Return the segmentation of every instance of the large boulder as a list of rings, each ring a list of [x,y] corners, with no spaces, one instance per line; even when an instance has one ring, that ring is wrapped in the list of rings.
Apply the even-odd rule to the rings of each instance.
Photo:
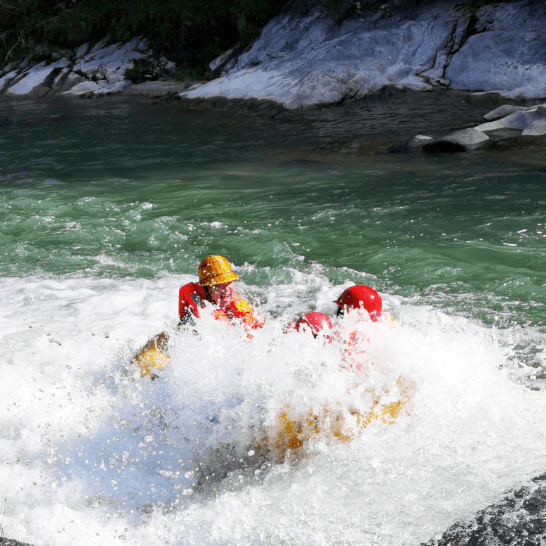
[[[504,104],[498,107],[492,111],[485,115],[483,119],[487,122],[491,122],[502,118],[516,112],[525,111],[527,108],[523,106],[511,105]]]
[[[513,98],[541,98],[546,96],[546,3],[526,0],[514,3],[496,4],[484,7],[478,11],[474,33],[453,57],[445,71],[445,77],[450,81],[451,87],[466,90],[499,90],[504,97]]]
[[[338,102],[347,98],[361,98],[374,93],[386,86],[402,89],[431,90],[431,85],[418,75],[435,67],[438,51],[445,50],[454,39],[454,34],[463,34],[452,13],[432,8],[420,13],[414,12],[415,19],[401,21],[398,16],[375,20],[372,12],[348,19],[340,25],[336,24],[320,4],[314,3],[307,11],[293,9],[274,19],[265,27],[262,35],[224,76],[181,94],[188,98],[205,98],[219,96],[231,98],[254,98],[274,100],[291,109],[315,104]]]
[[[536,136],[546,134],[546,104],[526,108],[522,107],[518,108],[510,107],[501,107],[485,116],[496,120],[477,125],[476,129],[485,133],[492,133],[506,129],[516,129],[522,131],[522,135]],[[509,114],[503,117],[497,118],[499,114],[505,112]]]
[[[489,137],[483,132],[473,128],[469,128],[455,132],[440,138],[429,144],[424,145],[422,150],[429,152],[447,152],[452,153],[470,151],[487,146],[491,143]]]
[[[24,95],[39,96],[47,94],[51,89],[55,77],[63,68],[67,67],[69,63],[67,59],[61,59],[53,63],[47,64],[45,61],[29,69],[18,78],[15,83],[11,84],[7,90],[7,94],[22,96]]]

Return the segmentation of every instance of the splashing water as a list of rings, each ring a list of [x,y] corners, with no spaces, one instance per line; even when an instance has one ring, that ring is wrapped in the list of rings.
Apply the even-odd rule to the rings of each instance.
[[[38,544],[99,544],[246,545],[416,545],[502,496],[502,492],[543,471],[546,440],[544,281],[545,250],[543,173],[516,166],[465,158],[379,158],[355,168],[262,159],[264,150],[312,142],[305,125],[280,128],[264,121],[217,119],[210,121],[166,106],[146,107],[111,102],[58,113],[56,105],[20,108],[17,122],[3,133],[0,215],[4,251],[0,266],[0,354],[2,358],[0,456],[0,499],[7,498],[2,526],[7,536]],[[197,335],[176,328],[178,287],[195,279],[195,268],[204,254],[226,253],[242,278],[237,288],[268,320],[250,341],[238,328],[203,318]],[[335,315],[335,299],[351,283],[370,284],[379,290],[396,327],[368,322],[336,324],[344,337],[357,327],[365,340],[362,373],[350,367],[346,345],[283,329],[287,323],[311,309]],[[169,332],[171,361],[156,381],[142,380],[130,359],[148,340],[161,331]],[[263,451],[263,437],[273,438],[282,415],[312,417],[304,444],[289,452]],[[375,419],[359,428],[358,417],[379,410],[371,393],[380,393],[384,406],[402,399],[401,376],[413,384],[410,398],[394,419]]]

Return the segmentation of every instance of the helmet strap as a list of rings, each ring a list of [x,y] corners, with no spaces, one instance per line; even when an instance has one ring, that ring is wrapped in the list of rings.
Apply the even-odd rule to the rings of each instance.
[[[209,287],[208,285],[203,287],[206,294],[206,301],[215,305],[217,305],[216,304],[209,291]]]

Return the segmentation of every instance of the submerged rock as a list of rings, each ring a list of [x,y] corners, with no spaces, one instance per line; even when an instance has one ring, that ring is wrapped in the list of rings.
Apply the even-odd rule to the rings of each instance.
[[[432,136],[423,135],[416,135],[410,139],[406,144],[407,148],[410,150],[420,148],[428,144],[432,144],[434,140]]]
[[[546,542],[546,473],[532,480],[528,485],[511,492],[502,500],[480,511],[472,518],[467,521],[456,523],[445,532],[441,537],[433,539],[420,546],[475,546],[543,546]]]
[[[423,146],[423,150],[429,152],[447,152],[452,153],[470,151],[478,149],[490,144],[490,140],[488,136],[480,130],[469,128],[452,133]]]

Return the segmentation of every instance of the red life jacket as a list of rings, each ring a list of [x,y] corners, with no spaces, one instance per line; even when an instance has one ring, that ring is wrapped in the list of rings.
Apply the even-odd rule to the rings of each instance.
[[[261,328],[264,323],[264,319],[255,312],[251,306],[236,293],[234,293],[233,301],[224,309],[217,308],[213,312],[213,316],[219,320],[230,321],[234,319],[239,319],[244,323],[245,329],[254,329]],[[180,320],[183,321],[190,313],[199,318],[199,309],[205,307],[207,301],[211,301],[204,287],[196,283],[190,283],[181,287],[179,293],[179,310]]]
[[[363,347],[364,343],[369,343],[371,340],[356,329],[349,334],[348,339],[344,340],[345,348],[345,360],[350,363],[349,368],[355,368],[361,371],[363,367],[363,362],[359,360],[365,352]],[[396,327],[395,320],[389,313],[384,313],[378,318],[372,319],[373,322],[386,323],[391,324],[392,328]]]

